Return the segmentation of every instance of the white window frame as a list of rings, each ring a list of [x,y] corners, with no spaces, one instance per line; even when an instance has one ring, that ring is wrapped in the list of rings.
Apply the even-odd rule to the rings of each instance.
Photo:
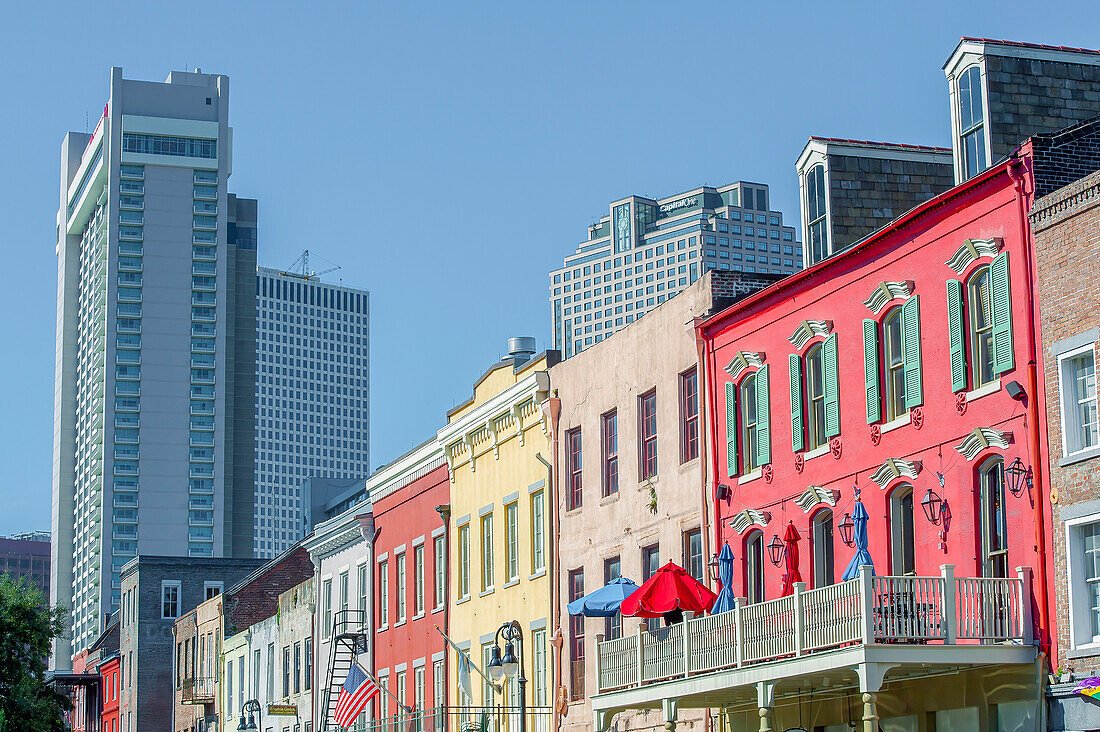
[[[1069,631],[1070,651],[1079,650],[1091,654],[1100,655],[1100,635],[1092,634],[1089,601],[1085,579],[1082,573],[1083,554],[1082,529],[1086,526],[1100,522],[1100,511],[1065,521],[1065,541],[1067,561],[1067,582],[1069,617]]]
[[[395,584],[395,591],[397,603],[397,613],[395,622],[395,626],[402,624],[406,621],[407,611],[407,571],[406,554],[404,551],[395,555],[394,559],[396,571]]]
[[[379,630],[383,630],[388,627],[389,613],[389,591],[388,572],[389,566],[388,559],[385,555],[378,560],[379,574]]]
[[[1059,393],[1059,405],[1061,413],[1062,458],[1068,458],[1096,450],[1097,445],[1069,450],[1069,431],[1066,424],[1072,417],[1074,430],[1079,433],[1081,426],[1077,420],[1077,401],[1069,405],[1071,394],[1067,391],[1066,376],[1069,361],[1086,354],[1091,355],[1093,359],[1093,367],[1095,375],[1096,363],[1095,343],[1094,342],[1058,355],[1057,362]],[[1098,402],[1098,387],[1094,383],[1092,402]]]
[[[213,582],[208,581],[204,583],[204,600],[212,599],[215,596],[222,594],[223,590],[223,582],[219,581]],[[216,589],[217,591],[213,596],[208,593],[212,589]]]
[[[519,505],[518,500],[505,505],[506,531],[505,582],[506,586],[513,584],[519,580]]]
[[[175,619],[179,617],[182,598],[182,583],[178,580],[163,580],[161,583],[161,619]],[[175,588],[175,615],[169,616],[164,613],[165,599],[165,591],[170,588]]]
[[[435,610],[442,609],[446,601],[446,567],[447,557],[445,536],[440,535],[433,538],[433,564],[435,584],[434,588]]]

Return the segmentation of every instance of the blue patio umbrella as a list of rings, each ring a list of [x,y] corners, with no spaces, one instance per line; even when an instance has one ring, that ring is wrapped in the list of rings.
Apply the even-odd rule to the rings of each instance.
[[[734,555],[728,544],[724,544],[717,558],[719,575],[722,587],[717,599],[711,609],[711,614],[715,614],[733,609],[735,602],[734,592],[732,586],[734,570]]]
[[[841,579],[845,581],[859,576],[859,570],[862,565],[871,565],[873,574],[873,562],[868,550],[868,544],[867,523],[869,516],[857,493],[857,498],[852,512],[854,544],[856,548],[856,552],[844,572]]]
[[[624,577],[619,577],[612,580],[606,585],[578,599],[568,603],[567,610],[570,615],[590,617],[614,617],[618,611],[624,599],[634,593],[639,588],[634,582]]]

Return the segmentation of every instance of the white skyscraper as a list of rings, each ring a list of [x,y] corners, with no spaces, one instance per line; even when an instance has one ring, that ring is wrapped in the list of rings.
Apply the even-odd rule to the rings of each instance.
[[[105,111],[92,134],[68,132],[62,145],[57,239],[58,277],[54,447],[52,599],[71,609],[72,638],[57,644],[54,665],[63,668],[102,631],[104,616],[120,605],[120,567],[137,554],[214,557],[251,556],[253,545],[253,404],[256,313],[255,280],[255,202],[228,195],[225,184],[231,172],[232,133],[228,123],[228,77],[201,73],[172,72],[163,83],[128,80],[114,67]]]
[[[369,476],[369,292],[323,282],[316,276],[285,273],[260,267],[257,288],[258,312],[256,371],[255,553],[259,557],[273,557],[304,536],[304,517],[317,515],[310,505],[323,506],[326,496],[316,494],[327,486],[337,492],[336,484],[315,479],[310,492],[304,485],[308,478],[359,479]]]

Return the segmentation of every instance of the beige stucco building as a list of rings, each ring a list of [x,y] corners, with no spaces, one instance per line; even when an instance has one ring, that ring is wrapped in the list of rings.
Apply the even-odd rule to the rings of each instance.
[[[565,732],[592,729],[593,721],[589,698],[596,693],[596,644],[600,639],[639,632],[638,619],[570,618],[565,608],[570,600],[597,589],[619,575],[641,584],[657,568],[672,560],[712,587],[708,564],[714,551],[712,537],[708,537],[704,477],[703,394],[693,321],[778,278],[768,276],[712,271],[676,296],[617,333],[550,369],[551,389],[562,405],[556,433],[555,475],[559,514],[555,635],[561,633],[560,663],[570,705],[561,725]],[[663,727],[661,712],[623,712],[616,720],[619,731]],[[702,714],[681,714],[680,725],[702,729]]]

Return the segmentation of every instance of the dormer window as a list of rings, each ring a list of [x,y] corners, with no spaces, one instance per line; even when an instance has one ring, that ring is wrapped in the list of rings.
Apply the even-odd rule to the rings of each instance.
[[[981,74],[979,66],[971,66],[963,72],[958,81],[959,115],[959,148],[962,160],[964,178],[968,179],[981,172],[987,167],[984,123],[984,110]]]
[[[825,192],[825,180],[824,167],[821,163],[812,167],[806,175],[807,234],[808,240],[807,245],[810,256],[809,265],[821,261],[829,256]]]

